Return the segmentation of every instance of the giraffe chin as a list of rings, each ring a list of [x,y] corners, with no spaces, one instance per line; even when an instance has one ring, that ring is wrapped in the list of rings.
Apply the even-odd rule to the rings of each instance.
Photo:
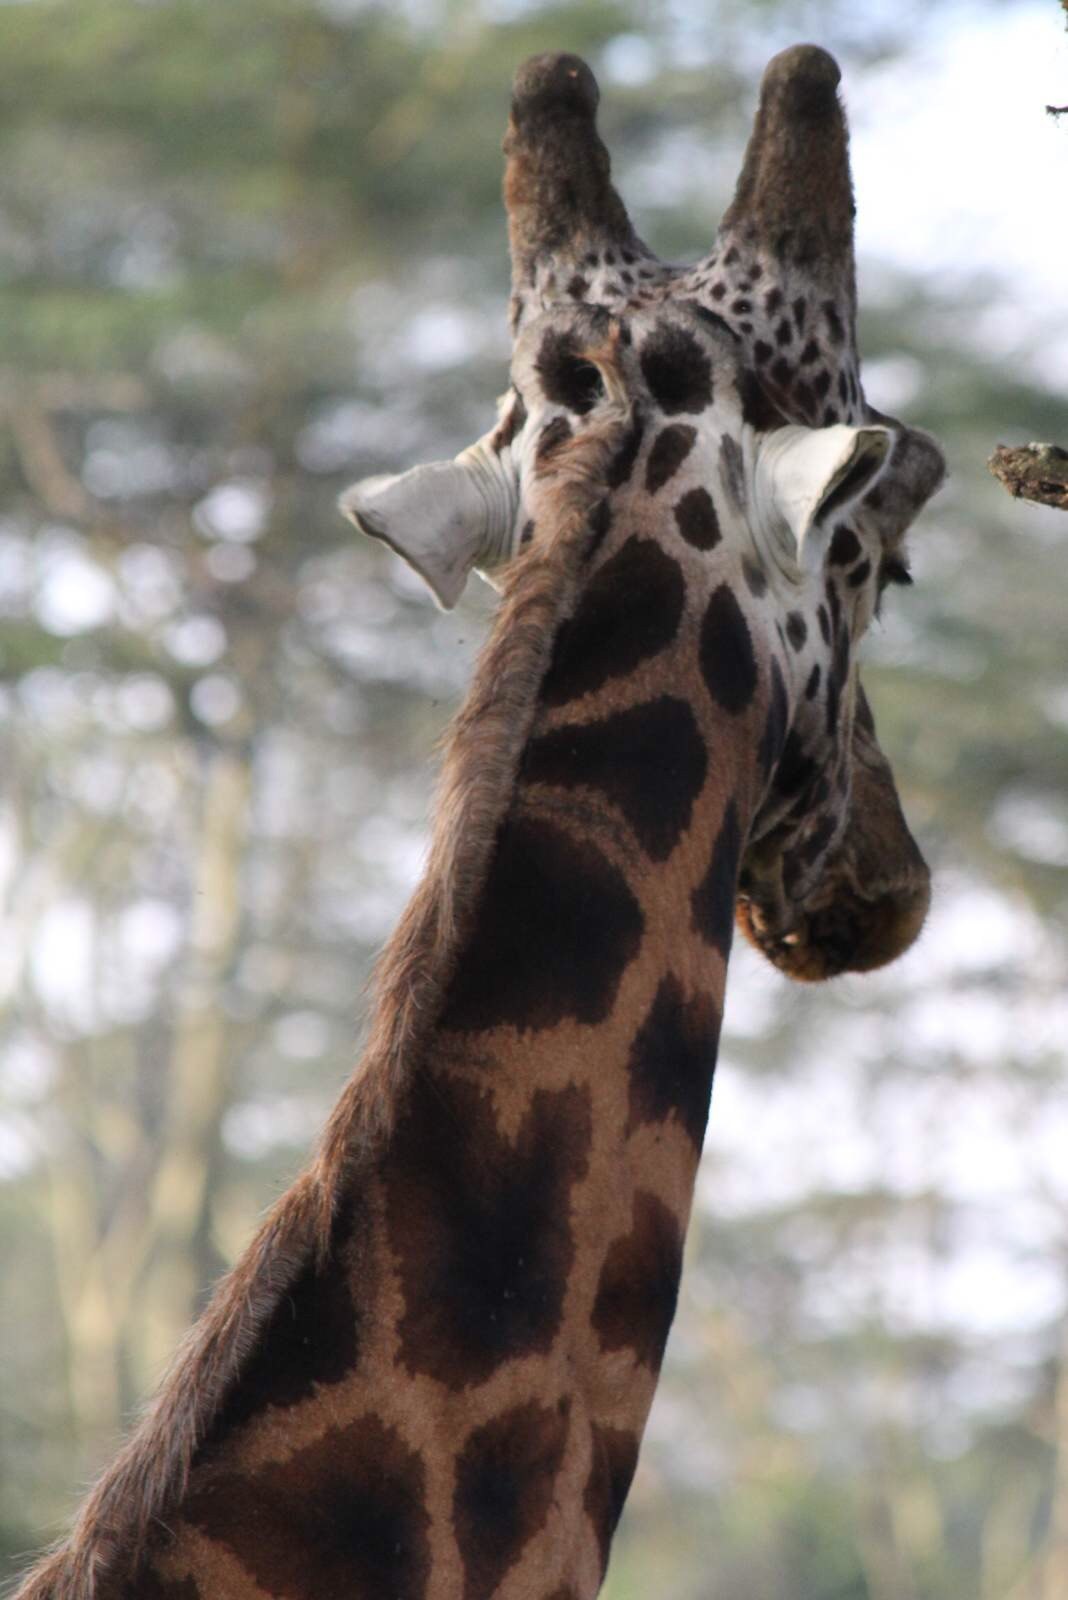
[[[828,853],[813,888],[796,902],[784,898],[780,878],[771,893],[767,865],[760,879],[743,871],[743,887],[736,904],[736,922],[745,937],[784,973],[798,981],[817,982],[847,972],[865,972],[884,966],[905,952],[920,935],[931,902],[930,870],[906,823],[891,770],[878,745],[868,704],[861,694],[852,739],[852,788],[849,814],[841,839]]]
[[[923,927],[930,901],[929,878],[868,898],[847,887],[819,907],[800,911],[785,931],[769,923],[753,900],[739,899],[736,909],[736,925],[751,944],[787,976],[799,982],[820,982],[848,972],[868,972],[892,962],[912,945]]]

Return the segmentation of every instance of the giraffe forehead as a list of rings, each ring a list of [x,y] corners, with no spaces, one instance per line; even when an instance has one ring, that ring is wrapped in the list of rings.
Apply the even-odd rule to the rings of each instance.
[[[725,400],[724,419],[739,408],[744,385],[738,359],[738,341],[724,319],[689,302],[615,314],[600,306],[569,307],[550,311],[528,324],[516,342],[512,366],[513,381],[528,403],[539,398],[583,415],[604,393],[604,380],[610,376],[612,391],[670,416],[698,416],[708,411],[717,400]]]

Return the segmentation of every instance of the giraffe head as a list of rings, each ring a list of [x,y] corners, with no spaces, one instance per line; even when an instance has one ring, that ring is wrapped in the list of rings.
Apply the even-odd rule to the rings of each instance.
[[[424,576],[442,606],[454,605],[472,567],[495,582],[519,556],[531,561],[553,536],[552,486],[587,469],[581,443],[590,430],[614,425],[618,444],[594,490],[588,561],[592,584],[606,533],[625,524],[627,588],[605,629],[641,636],[644,607],[669,568],[684,575],[680,621],[695,637],[693,694],[710,694],[733,728],[755,745],[757,782],[740,876],[736,918],[744,933],[782,970],[801,980],[878,967],[906,949],[922,926],[929,899],[929,873],[906,825],[857,675],[856,649],[889,583],[909,581],[904,535],[942,478],[943,458],[930,438],[874,411],[863,398],[856,347],[852,193],[836,63],[819,48],[799,45],[771,61],[736,193],[709,255],[692,268],[662,264],[638,237],[610,180],[609,158],[596,130],[597,86],[588,66],[570,54],[534,56],[517,73],[505,145],[505,189],[513,266],[511,383],[494,430],[452,461],[358,483],[342,497],[342,508],[363,531],[388,542]]]

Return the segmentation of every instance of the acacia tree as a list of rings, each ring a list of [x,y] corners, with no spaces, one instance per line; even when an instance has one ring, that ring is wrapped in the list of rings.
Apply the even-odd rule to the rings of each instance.
[[[213,1278],[302,1154],[351,1064],[360,984],[418,868],[432,740],[462,687],[484,615],[475,590],[452,618],[435,617],[385,555],[349,542],[333,500],[352,478],[453,451],[478,434],[504,377],[505,330],[493,319],[507,289],[498,146],[514,63],[547,44],[588,54],[604,80],[607,130],[649,234],[662,251],[697,256],[714,228],[716,151],[749,103],[754,7],[727,1],[654,31],[645,8],[599,0],[576,6],[412,8],[289,0],[172,1],[132,8],[116,0],[0,7],[0,312],[7,365],[0,377],[0,585],[5,793],[0,869],[7,917],[0,962],[0,1242],[6,1289],[0,1304],[0,1523],[10,1549],[55,1518],[151,1380]],[[866,674],[882,728],[943,885],[962,880],[983,905],[981,948],[963,966],[937,954],[858,994],[798,995],[738,967],[685,1302],[608,1592],[706,1597],[714,1552],[718,1599],[798,1591],[811,1600],[1006,1595],[1043,1561],[1060,1448],[1051,1421],[1061,1366],[1056,1312],[1011,1338],[901,1312],[893,1288],[911,1261],[949,1272],[974,1230],[1000,1226],[940,1173],[940,1133],[988,1102],[1036,1148],[1063,1091],[1058,1050],[1032,1028],[979,1058],[937,1021],[983,1003],[991,1021],[1057,1009],[1068,882],[1058,803],[1068,769],[1060,542],[1020,531],[1018,512],[972,469],[1008,417],[1026,437],[1068,437],[1064,398],[996,369],[965,342],[978,304],[955,307],[905,281],[868,312],[861,336],[873,380],[913,375],[907,411],[946,440],[955,470],[949,491],[915,539],[915,590],[888,609]],[[1036,1159],[1023,1232],[1002,1245],[1063,1268],[1062,1196]],[[901,41],[846,2],[819,8],[827,42],[860,61]],[[858,1143],[865,1159],[844,1173],[814,1156]],[[702,1513],[682,1540],[674,1507],[699,1496]],[[893,7],[895,27],[911,27],[930,7]],[[975,1393],[978,1366],[1003,1399]],[[765,19],[805,8],[767,0]]]

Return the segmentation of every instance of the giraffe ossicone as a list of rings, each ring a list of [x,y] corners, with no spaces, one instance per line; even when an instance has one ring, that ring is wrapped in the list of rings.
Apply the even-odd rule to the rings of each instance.
[[[369,1042],[308,1167],[276,1205],[198,1323],[145,1419],[89,1497],[69,1539],[26,1578],[20,1600],[593,1600],[627,1495],[675,1306],[684,1239],[712,1087],[728,958],[735,924],[783,971],[803,981],[874,968],[902,953],[920,932],[929,900],[929,873],[908,829],[857,673],[857,647],[888,584],[907,578],[905,533],[944,472],[936,444],[866,404],[856,351],[851,187],[837,67],[822,49],[799,45],[770,63],[736,195],[708,256],[691,268],[661,264],[631,227],[595,126],[597,83],[578,57],[543,54],[519,68],[505,142],[514,343],[510,385],[494,429],[458,458],[356,485],[341,503],[358,528],[391,544],[450,606],[473,568],[499,585],[503,600],[447,748],[426,873],[380,961]]]

